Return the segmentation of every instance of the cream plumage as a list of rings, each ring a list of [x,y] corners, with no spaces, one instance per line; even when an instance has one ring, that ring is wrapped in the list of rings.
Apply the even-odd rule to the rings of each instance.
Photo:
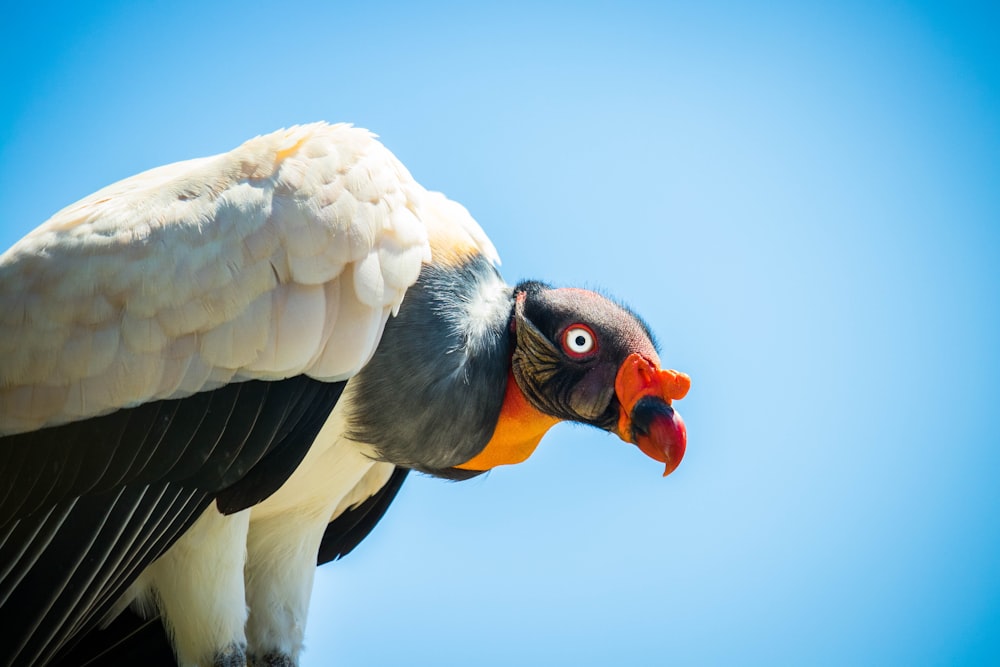
[[[427,232],[441,232],[440,243],[497,257],[484,233],[462,207],[418,186],[403,165],[367,132],[344,125],[315,124],[261,136],[226,154],[159,167],[109,186],[58,213],[0,257],[0,325],[4,332],[0,378],[0,434],[19,432],[104,413],[128,405],[187,395],[237,380],[282,378],[300,374],[324,380],[342,380],[354,375],[374,351],[382,326],[431,256]]]

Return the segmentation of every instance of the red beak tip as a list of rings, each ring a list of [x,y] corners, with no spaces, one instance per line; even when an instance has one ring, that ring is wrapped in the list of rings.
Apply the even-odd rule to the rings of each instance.
[[[673,472],[679,465],[684,456],[686,449],[686,427],[680,415],[675,412],[669,417],[663,415],[653,421],[647,434],[638,438],[636,444],[646,455],[655,460],[665,463],[664,477]]]

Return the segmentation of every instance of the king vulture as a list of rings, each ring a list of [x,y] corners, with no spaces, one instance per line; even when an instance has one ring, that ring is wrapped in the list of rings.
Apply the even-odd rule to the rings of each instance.
[[[348,552],[378,520],[409,470],[459,480],[528,458],[546,431],[561,419],[587,423],[615,434],[673,470],[685,452],[686,428],[670,404],[688,391],[688,376],[663,368],[647,326],[629,310],[592,292],[528,281],[510,287],[499,277],[495,247],[463,207],[418,185],[400,162],[366,130],[318,123],[259,136],[224,154],[159,167],[113,184],[60,211],[0,257],[0,664],[26,666],[73,663],[79,646],[96,641],[123,612],[161,621],[180,666],[297,665],[316,563]]]

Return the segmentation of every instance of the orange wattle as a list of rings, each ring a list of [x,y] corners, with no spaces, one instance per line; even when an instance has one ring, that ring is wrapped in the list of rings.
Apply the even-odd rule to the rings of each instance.
[[[523,462],[531,455],[547,431],[560,420],[537,410],[528,402],[511,373],[508,378],[503,404],[493,435],[482,451],[470,460],[455,467],[468,470],[488,470],[500,465],[508,465]]]

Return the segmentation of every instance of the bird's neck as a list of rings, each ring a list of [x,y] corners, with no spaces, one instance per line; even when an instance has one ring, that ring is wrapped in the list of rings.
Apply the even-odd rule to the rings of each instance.
[[[514,378],[513,374],[509,373],[503,405],[493,435],[480,453],[470,460],[455,467],[465,470],[485,471],[501,465],[509,465],[523,462],[532,454],[546,432],[561,419],[541,412],[529,403]]]
[[[417,282],[408,290],[398,315],[390,319],[374,357],[354,380],[353,405],[348,434],[353,439],[372,445],[380,457],[396,464],[447,477],[469,477],[454,468],[474,458],[492,438],[507,392],[512,342],[508,327],[513,305],[513,290],[504,284],[495,268],[485,258],[477,257],[456,266],[426,265]]]

